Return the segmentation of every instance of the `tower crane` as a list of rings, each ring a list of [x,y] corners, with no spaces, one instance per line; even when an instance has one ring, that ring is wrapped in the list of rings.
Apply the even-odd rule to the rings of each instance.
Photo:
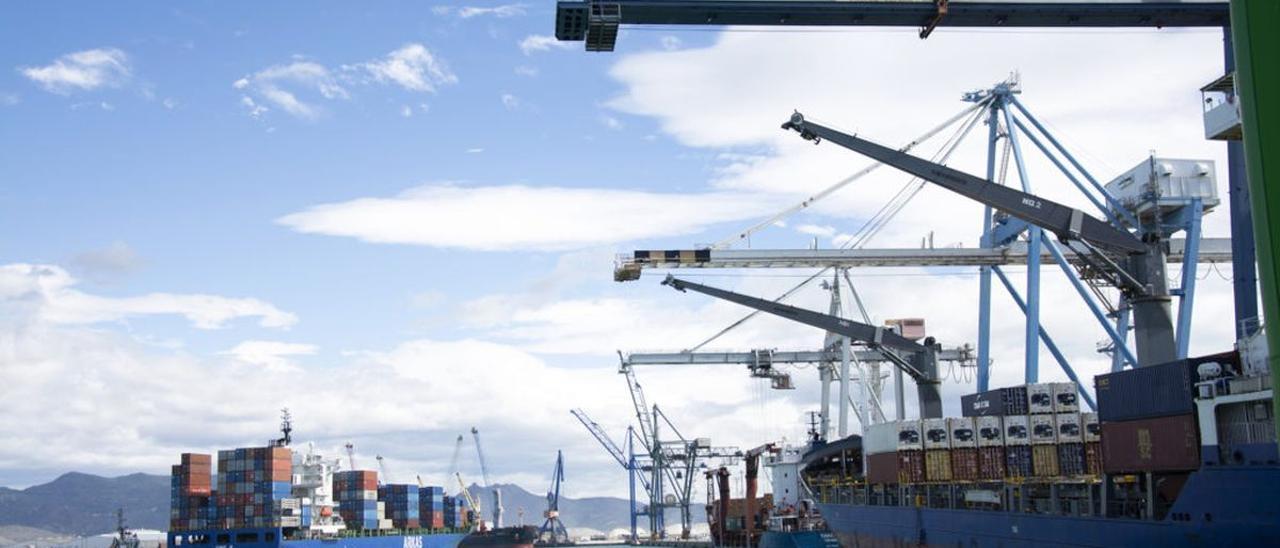
[[[349,465],[351,470],[355,470],[357,469],[355,461],[354,452],[354,448],[353,443],[349,441],[345,445],[345,450],[347,454],[348,458]]]
[[[547,500],[547,509],[544,513],[545,520],[539,531],[539,538],[552,544],[569,543],[569,537],[566,529],[559,517],[559,507],[560,489],[564,476],[562,451],[557,451],[557,457],[555,467],[553,471],[551,486],[546,496]]]
[[[501,491],[491,483],[485,456],[482,447],[478,430],[476,427],[472,427],[471,432],[473,436],[482,473],[482,477],[486,488],[491,488],[494,499],[493,520],[495,529],[502,527],[503,508]]]

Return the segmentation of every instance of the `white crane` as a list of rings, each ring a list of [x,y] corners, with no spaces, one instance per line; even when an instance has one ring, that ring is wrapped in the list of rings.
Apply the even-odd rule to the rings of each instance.
[[[344,445],[347,454],[350,468],[350,470],[356,470],[357,468],[355,463],[354,452],[354,448],[353,443],[349,442]]]
[[[375,457],[378,464],[380,474],[378,481],[379,486],[390,483],[390,479],[385,462],[384,457],[380,455],[376,455]]]
[[[457,437],[448,472],[450,478],[454,476],[458,475],[458,465],[460,453],[464,443],[464,436],[460,433]],[[465,487],[461,488],[465,491]],[[447,481],[444,483],[447,485]]]
[[[484,482],[486,488],[492,488],[494,499],[493,519],[495,529],[502,527],[502,517],[503,511],[502,498],[500,490],[492,486],[484,454],[482,448],[477,427],[472,427],[471,432],[474,438],[483,478]]]

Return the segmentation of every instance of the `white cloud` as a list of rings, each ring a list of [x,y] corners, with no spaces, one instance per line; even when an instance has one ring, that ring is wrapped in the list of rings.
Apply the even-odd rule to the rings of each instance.
[[[461,18],[466,19],[481,16],[492,16],[498,18],[507,18],[526,15],[526,4],[506,4],[490,7],[483,7],[467,6],[458,8],[457,15]]]
[[[535,77],[539,74],[539,70],[535,67],[527,65],[521,65],[514,68],[514,73],[521,76],[531,77]]]
[[[506,110],[515,110],[519,108],[521,104],[520,99],[514,95],[509,93],[503,93],[500,97],[501,102]]]
[[[695,233],[712,224],[757,216],[769,205],[755,196],[728,193],[672,194],[593,188],[532,187],[515,185],[467,187],[439,184],[416,187],[391,198],[362,198],[346,202],[319,205],[280,218],[276,221],[299,232],[353,237],[376,243],[394,243],[489,250],[561,249],[600,245],[655,237]]]
[[[600,118],[601,123],[607,128],[611,130],[621,130],[623,126],[622,122],[615,117],[607,115],[602,115]]]
[[[288,64],[272,66],[233,82],[233,88],[254,94],[258,99],[246,95],[242,96],[242,103],[253,117],[260,117],[269,110],[257,103],[264,101],[296,117],[304,119],[314,119],[322,112],[318,105],[299,98],[298,94],[303,92],[314,93],[325,99],[347,99],[349,94],[325,66],[311,61],[296,61]]]
[[[260,340],[248,340],[240,343],[234,347],[221,353],[232,357],[238,361],[276,371],[297,371],[298,369],[292,358],[298,356],[307,356],[314,355],[318,349],[315,345],[307,344]]]
[[[401,116],[407,118],[412,116],[414,112],[411,106],[406,105],[402,105],[400,110]]]
[[[319,100],[344,100],[352,98],[347,87],[373,84],[394,85],[412,92],[435,93],[440,86],[458,83],[458,78],[449,69],[446,63],[421,44],[411,43],[389,53],[381,59],[349,65],[342,65],[337,71],[315,61],[305,60],[297,55],[292,63],[272,66],[234,81],[232,87],[244,93],[241,102],[250,116],[258,118],[269,112],[267,103],[300,119],[313,120],[325,113]]]
[[[822,226],[811,224],[801,224],[794,229],[799,232],[805,234],[825,237],[830,238],[835,236],[837,231],[834,227],[828,226]]]
[[[0,302],[8,306],[21,306],[30,310],[34,317],[51,324],[91,324],[123,320],[130,317],[152,315],[176,315],[184,317],[195,327],[201,329],[217,329],[238,318],[258,318],[258,324],[264,327],[286,328],[296,323],[297,317],[259,299],[222,297],[217,295],[154,293],[132,297],[106,297],[86,293],[74,288],[78,282],[65,270],[57,266],[19,263],[0,266]]]
[[[19,95],[15,93],[0,93],[0,106],[14,106],[20,103],[21,99]]]
[[[561,41],[550,35],[528,35],[518,43],[522,52],[527,55],[540,51],[548,51],[552,49],[570,49],[574,43],[570,42]]]
[[[179,105],[178,101],[172,98],[166,98],[162,100],[162,106],[167,109],[172,110],[178,107]]]
[[[435,92],[439,86],[458,83],[456,75],[450,71],[447,65],[422,44],[410,43],[388,54],[384,59],[359,65],[379,83],[393,83],[411,91],[422,92]]]
[[[474,148],[469,148],[464,152],[471,154],[476,154],[484,152],[485,148],[476,147],[472,147]]]
[[[664,50],[670,51],[680,49],[682,45],[682,41],[677,36],[665,35],[660,38],[660,42]]]
[[[65,54],[48,65],[37,67],[20,67],[19,71],[26,77],[50,92],[66,95],[74,91],[86,91],[104,87],[118,87],[128,80],[131,74],[128,56],[124,51],[116,48],[99,48]]]

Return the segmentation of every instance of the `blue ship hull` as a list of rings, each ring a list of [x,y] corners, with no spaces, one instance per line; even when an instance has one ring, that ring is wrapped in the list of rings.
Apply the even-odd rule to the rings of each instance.
[[[1104,547],[1157,546],[1164,548],[1203,546],[1280,546],[1280,467],[1251,467],[1247,468],[1206,468],[1193,474],[1166,518],[1160,521],[1116,518],[1078,517],[996,511],[819,503],[820,512],[844,548],[890,546],[1042,547],[1047,546],[1089,546]]]
[[[837,538],[830,533],[825,532],[809,531],[783,532],[767,531],[762,534],[757,548],[840,548],[840,544]]]
[[[220,529],[174,532],[168,533],[168,547],[192,546],[198,548],[417,548],[456,548],[467,533],[444,533],[420,535],[398,535],[355,537],[344,537],[328,539],[282,540],[281,529],[245,528],[241,529]]]

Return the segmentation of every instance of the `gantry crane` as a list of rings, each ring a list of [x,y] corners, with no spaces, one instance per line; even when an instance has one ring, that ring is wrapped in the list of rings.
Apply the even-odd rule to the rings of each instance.
[[[928,37],[934,28],[945,26],[970,27],[1221,27],[1228,25],[1228,9],[1225,1],[1162,1],[1120,0],[1109,2],[1049,2],[1021,1],[999,2],[962,2],[906,0],[712,0],[656,1],[652,0],[578,0],[557,2],[555,35],[560,40],[585,42],[586,51],[614,51],[620,25],[779,26],[894,26],[919,27],[921,38]]]
[[[570,541],[567,531],[559,516],[559,505],[561,484],[564,480],[563,458],[562,451],[557,451],[557,457],[552,476],[551,486],[546,496],[547,502],[547,508],[544,514],[545,520],[539,530],[539,539],[550,544],[562,544]]]
[[[502,528],[503,508],[501,491],[491,483],[489,473],[478,430],[476,427],[472,427],[471,432],[473,436],[484,482],[486,488],[492,489],[494,503],[493,516],[494,528]]]

